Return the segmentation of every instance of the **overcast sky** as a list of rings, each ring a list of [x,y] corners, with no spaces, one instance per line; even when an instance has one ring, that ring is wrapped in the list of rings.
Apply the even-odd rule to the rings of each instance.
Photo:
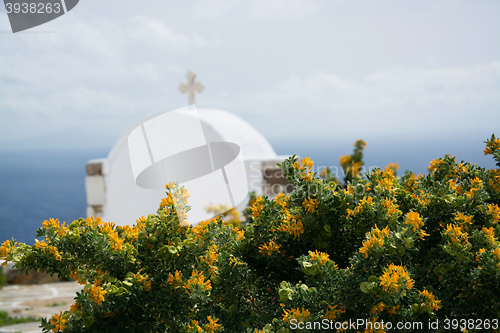
[[[165,112],[187,105],[187,97],[176,90],[188,69],[194,69],[207,88],[195,98],[199,108],[216,108],[233,112],[253,125],[272,142],[319,140],[332,142],[381,137],[411,142],[420,137],[432,137],[444,140],[450,136],[488,138],[493,132],[500,133],[500,2],[496,1],[262,1],[178,1],[82,0],[73,10],[60,18],[22,33],[12,34],[4,7],[0,12],[0,142],[5,142],[60,131],[81,129],[89,133],[100,133],[116,138],[138,118],[151,113]]]

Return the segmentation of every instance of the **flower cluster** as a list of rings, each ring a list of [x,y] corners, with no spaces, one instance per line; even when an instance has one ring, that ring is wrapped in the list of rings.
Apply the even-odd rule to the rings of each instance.
[[[55,333],[60,331],[64,331],[67,327],[67,325],[68,319],[62,314],[62,310],[59,314],[55,314],[51,317],[50,321],[51,325],[53,325],[54,326],[52,330]]]
[[[383,247],[384,243],[384,239],[389,236],[390,230],[387,226],[381,230],[375,225],[374,229],[370,232],[367,233],[367,239],[361,244],[363,245],[359,250],[360,253],[364,254],[365,258],[368,258],[369,253],[378,248]]]
[[[274,252],[279,253],[280,253],[280,249],[279,251],[280,246],[278,245],[273,241],[268,241],[270,242],[265,243],[260,246],[259,247],[259,251],[262,255],[263,256],[272,256]]]
[[[384,271],[384,272],[380,278],[380,285],[383,291],[390,293],[395,292],[399,292],[403,286],[409,289],[413,289],[414,281],[410,277],[405,267],[398,265],[390,264]]]
[[[221,326],[222,325],[218,324],[219,318],[212,319],[212,316],[207,316],[207,321],[209,322],[202,327],[199,322],[200,321],[195,320],[191,320],[191,321],[187,326],[187,328],[186,333],[197,333],[204,332],[209,333],[220,332],[221,330]]]
[[[308,320],[311,316],[310,310],[302,308],[302,310],[298,309],[283,310],[283,321],[286,322],[290,322],[290,320],[295,319],[300,322],[303,322]]]
[[[422,290],[424,291],[419,291],[419,298],[420,302],[419,309],[421,311],[437,311],[440,307],[441,300],[436,300],[435,297],[432,292],[426,291],[428,290]]]
[[[192,291],[200,288],[204,291],[208,291],[208,290],[212,289],[211,283],[210,279],[205,280],[206,278],[204,277],[202,272],[199,272],[195,270],[193,270],[190,278],[184,283],[183,287],[188,295],[190,295]]]
[[[313,252],[311,251],[309,251],[310,259],[312,261],[317,261],[322,265],[324,265],[328,260],[329,262],[329,255],[325,253],[321,252],[318,252],[317,250]]]
[[[363,140],[359,140],[354,143],[355,148],[354,153],[350,155],[345,155],[340,158],[340,164],[343,170],[345,175],[344,179],[346,183],[360,176],[360,172],[361,168],[364,164],[363,159],[362,161],[363,155],[363,151],[367,145]]]

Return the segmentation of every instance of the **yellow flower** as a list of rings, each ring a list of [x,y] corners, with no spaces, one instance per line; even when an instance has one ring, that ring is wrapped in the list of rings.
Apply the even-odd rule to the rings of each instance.
[[[399,205],[397,205],[394,203],[395,199],[393,198],[394,199],[385,198],[384,201],[381,201],[381,205],[385,208],[387,209],[387,215],[388,217],[398,212]],[[392,186],[392,182],[391,180],[391,184]],[[389,188],[390,190],[390,187]]]
[[[486,250],[484,248],[480,248],[478,252],[476,252],[476,261],[478,261],[479,263],[480,258],[479,256],[484,253],[485,253]]]
[[[103,301],[105,301],[104,295],[108,292],[102,289],[98,283],[96,282],[91,288],[91,296],[94,302],[98,305]]]
[[[125,238],[129,238],[132,240],[137,239],[140,230],[136,227],[131,228],[129,225],[124,225],[126,226],[119,226],[118,225],[117,230],[121,231],[122,236]]]
[[[293,165],[293,168],[297,170],[303,170],[305,169],[303,165],[302,167],[299,162],[295,162]]]
[[[146,281],[144,284],[145,289],[146,291],[150,291],[151,289],[151,281],[149,280],[150,281]]]
[[[420,217],[418,212],[410,212],[406,215],[406,219],[405,223],[410,225],[413,227],[413,231],[415,232],[424,225],[424,223]]]
[[[140,273],[143,269],[142,267],[138,272],[134,274],[134,277],[136,281],[140,283],[141,282],[147,279],[147,276],[141,275]]]
[[[485,237],[490,244],[490,245],[494,245],[497,239],[496,240],[494,229],[493,227],[488,228],[484,227],[482,227],[482,229],[483,233],[484,231]]]
[[[206,220],[199,223],[199,224],[192,228],[192,232],[196,235],[196,239],[199,240],[204,235],[208,232],[210,224],[217,222],[215,218],[211,218],[213,219]]]
[[[233,256],[232,255],[229,259],[229,264],[234,267],[236,267],[238,265],[244,265],[244,263],[240,261],[236,258]]]
[[[500,209],[498,205],[495,205],[491,204],[488,206],[488,210],[487,214],[492,216],[493,220],[493,223],[498,223],[500,219]]]
[[[5,261],[0,265],[3,266],[7,265],[7,256],[8,256],[10,251],[14,249],[17,245],[18,243],[16,242],[12,245],[9,240],[5,240],[0,247],[0,259],[5,259]]]
[[[490,179],[489,184],[493,189],[496,193],[500,192],[500,168],[496,168],[498,169],[493,169],[489,170],[489,172],[491,175],[493,179]]]
[[[175,276],[170,273],[169,272],[169,276],[167,280],[167,283],[171,284],[169,285],[174,285],[174,286],[182,284],[182,274],[180,271],[176,270],[175,272]]]
[[[360,205],[372,206],[374,201],[373,202],[373,197],[369,196],[364,196],[360,201]]]
[[[303,166],[308,168],[309,171],[314,165],[313,161],[308,157],[303,158],[305,159],[301,159],[301,163]]]
[[[319,203],[319,201],[315,199],[311,199],[305,198],[302,204],[308,213],[314,213]]]
[[[85,220],[85,224],[90,227],[93,228],[95,228],[99,226],[103,223],[101,218],[100,217],[96,217],[90,216]]]
[[[368,258],[368,254],[372,248],[377,247],[382,247],[384,243],[384,238],[388,236],[390,231],[388,227],[387,226],[383,229],[382,230],[378,229],[377,225],[375,225],[375,229],[370,232],[368,232],[367,239],[367,240],[362,243],[363,245],[359,252],[364,254],[365,258]]]
[[[280,253],[281,251],[279,250],[280,246],[278,245],[273,241],[269,241],[269,242],[263,244],[259,246],[259,251],[264,257],[267,253],[268,256],[272,256],[274,251],[275,252]]]
[[[471,180],[471,187],[478,188],[482,187],[482,180],[481,180],[476,176],[475,178]]]
[[[85,285],[87,280],[86,281],[85,276],[81,276],[81,278],[76,270],[74,271],[72,271],[69,276],[77,281],[79,284],[84,285]]]
[[[349,155],[345,155],[340,157],[340,162],[341,166],[344,166],[348,164],[351,160],[351,156]]]
[[[35,239],[35,245],[37,249],[44,249],[48,245],[45,241],[41,241],[41,243],[39,240]]]
[[[440,308],[439,303],[441,303],[441,301],[440,300],[436,301],[435,298],[435,296],[430,292],[426,290],[422,291],[418,291],[421,297],[421,302],[432,309],[432,310],[436,311]]]
[[[466,216],[459,212],[458,213],[454,213],[455,217],[455,221],[456,221],[462,224],[460,225],[466,230],[468,230],[468,225],[472,225],[472,220],[473,216]]]
[[[70,306],[70,312],[72,313],[77,312],[81,310],[81,304],[79,303],[75,303]]]
[[[124,239],[119,239],[118,233],[114,232],[111,234],[110,241],[111,239],[111,249],[112,247],[113,251],[117,251],[122,249],[122,244],[124,241]]]
[[[463,242],[468,243],[468,237],[469,239],[468,233],[464,232],[462,232],[461,226],[457,226],[452,224],[447,224],[447,228],[445,232],[445,234],[449,236],[451,240],[454,244]]]
[[[191,322],[192,323],[188,324],[188,328],[187,332],[190,333],[202,333],[203,331],[202,327],[199,326],[199,322],[195,320],[191,320]]]
[[[47,221],[46,219],[42,224],[43,226],[47,228],[54,227],[54,228],[59,229],[59,224],[58,219],[55,219],[51,218]]]
[[[381,314],[383,312],[385,305],[383,302],[381,302],[375,305],[371,308],[370,313],[375,314]]]
[[[253,217],[256,218],[262,213],[263,209],[263,204],[264,198],[261,196],[259,196],[255,201],[252,206],[251,208]]]
[[[209,264],[207,265],[212,266],[214,262],[218,259],[217,245],[214,244],[210,246],[207,251],[207,255],[205,257],[205,261]]]
[[[494,251],[493,249],[492,252],[496,257],[499,262],[500,260],[500,248],[497,247]]]
[[[414,281],[410,277],[404,266],[398,265],[390,264],[388,268],[385,269],[383,274],[380,278],[380,286],[382,287],[383,291],[391,293],[394,292],[398,292],[403,284],[405,285],[407,289],[413,289]]]
[[[454,179],[449,179],[448,182],[447,182],[451,191],[456,191],[457,187],[457,181]]]
[[[212,316],[207,316],[207,320],[210,322],[206,325],[205,326],[205,331],[208,333],[212,333],[220,330],[221,325],[216,323],[220,320],[218,318],[214,320],[210,317]]]
[[[239,241],[243,239],[244,237],[244,230],[239,230],[239,228],[238,227],[234,227],[233,230],[236,235],[236,239]]]
[[[296,309],[287,310],[284,309],[283,320],[285,322],[290,322],[290,320],[295,319],[296,319],[300,322],[306,321],[306,320],[310,318],[310,311],[307,309],[302,308],[301,312],[298,308]]]
[[[289,196],[285,196],[285,194],[283,193],[279,193],[275,198],[274,200],[277,205],[281,206],[282,210],[286,209],[288,206],[287,200],[289,199]]]
[[[323,318],[323,319],[334,320],[341,316],[346,311],[339,309],[337,309],[337,305],[331,306],[332,305],[328,305],[329,308],[325,314]]]
[[[309,251],[309,254],[311,258],[310,260],[314,261],[318,261],[321,265],[324,265],[329,259],[329,255],[325,253],[321,252],[318,252],[316,249],[315,252]]]
[[[3,242],[0,248],[0,256],[2,257],[6,257],[6,256],[9,251],[11,246],[10,244],[10,240],[7,240]]]
[[[64,331],[67,327],[66,323],[69,321],[63,316],[62,311],[60,311],[60,314],[55,314],[51,317],[50,324],[56,326],[51,330],[55,333],[59,331]]]
[[[313,173],[311,172],[305,172],[301,174],[300,178],[302,181],[311,182],[313,181]]]
[[[115,226],[116,225],[112,222],[106,222],[108,223],[104,223],[100,228],[101,233],[106,234],[110,234],[114,232],[113,230]]]
[[[344,195],[352,195],[350,196],[354,195],[354,190],[352,185],[348,185],[346,189],[343,190]]]
[[[471,180],[471,188],[466,194],[467,198],[470,199],[475,197],[475,194],[478,190],[482,188],[482,180],[481,180],[477,177],[475,177],[475,178]]]
[[[432,172],[436,171],[440,169],[441,165],[445,164],[445,161],[441,159],[435,159],[430,162],[430,166],[428,168],[429,171]]]
[[[191,291],[197,286],[204,287],[202,288],[206,291],[212,289],[210,279],[205,280],[205,278],[202,273],[195,270],[193,270],[191,276],[183,286],[183,287],[188,295],[190,295],[190,291]]]
[[[49,252],[49,253],[53,255],[57,261],[61,261],[62,259],[62,258],[57,249],[55,246],[48,246]]]
[[[359,173],[360,168],[362,164],[363,163],[359,161],[357,162],[353,162],[352,165],[352,175],[355,176]]]
[[[366,142],[360,139],[361,140],[357,140],[354,144],[355,147],[359,146],[360,149],[364,149],[366,146]]]
[[[161,207],[174,206],[176,205],[176,199],[173,197],[171,192],[170,191],[167,195],[167,198],[163,198],[161,203],[160,204]]]
[[[494,139],[496,140],[491,140],[487,142],[484,152],[485,155],[492,154],[493,154],[494,151],[500,149],[500,139]]]
[[[280,225],[277,229],[279,231],[288,232],[289,234],[294,236],[294,239],[300,237],[300,235],[304,233],[303,224],[300,219],[300,215],[293,215],[292,217],[287,209],[285,212],[285,217],[282,221]]]

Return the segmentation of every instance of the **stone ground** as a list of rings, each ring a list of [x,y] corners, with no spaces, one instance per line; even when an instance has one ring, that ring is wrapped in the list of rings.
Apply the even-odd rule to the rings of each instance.
[[[4,311],[8,312],[10,316],[24,317],[49,318],[54,314],[68,310],[73,303],[76,292],[81,290],[83,286],[79,285],[76,281],[70,281],[68,282],[60,282],[30,285],[5,285],[0,291],[0,311]],[[0,333],[14,332],[31,333],[39,333],[43,330],[39,329],[40,322],[27,323],[0,327]]]

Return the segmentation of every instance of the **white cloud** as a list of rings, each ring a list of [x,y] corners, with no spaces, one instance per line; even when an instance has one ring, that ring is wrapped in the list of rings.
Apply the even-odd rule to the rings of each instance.
[[[223,16],[228,17],[232,17],[239,19],[252,17],[262,19],[296,19],[317,12],[317,6],[314,1],[296,0],[264,0],[242,1],[220,0],[218,1],[206,1],[194,2],[193,6],[194,12],[194,16],[198,18],[217,17]]]
[[[321,72],[311,74],[303,79],[295,77],[281,83],[273,91],[260,93],[264,96],[274,95],[283,102],[301,100],[311,105],[324,106],[340,105],[356,110],[376,110],[383,107],[394,108],[403,108],[410,105],[416,105],[425,106],[443,104],[451,106],[478,103],[500,103],[500,62],[491,62],[491,63],[468,67],[435,69],[412,69],[408,70],[400,69],[378,72],[368,75],[362,80],[347,80],[333,74]],[[257,97],[252,93],[252,98]]]
[[[383,105],[396,105],[401,106],[410,104],[427,105],[439,103],[450,105],[460,105],[464,103],[498,103],[500,99],[500,62],[493,62],[469,67],[453,68],[429,69],[396,70],[375,73],[366,77],[364,88],[367,93],[370,89],[378,95],[374,98],[387,101]]]
[[[133,25],[131,29],[133,32],[131,33],[132,37],[136,41],[147,41],[149,44],[154,43],[158,45],[165,43],[164,45],[175,48],[185,48],[195,46],[205,46],[209,44],[206,40],[197,35],[189,36],[174,31],[168,27],[160,20],[141,16],[135,16],[131,18]]]
[[[302,78],[295,76],[278,84],[275,88],[267,91],[244,93],[232,98],[226,94],[209,97],[209,102],[231,110],[239,110],[243,117],[261,125],[260,129],[267,135],[275,137],[284,136],[292,128],[301,128],[301,133],[308,136],[326,135],[333,130],[346,133],[354,131],[372,133],[387,131],[410,131],[414,128],[449,131],[461,128],[482,128],[500,122],[498,110],[500,106],[500,61],[470,67],[425,69],[395,69],[373,73],[360,80],[348,80],[331,73],[321,72],[314,73]],[[413,127],[407,128],[409,122],[413,123]],[[281,114],[279,118],[272,118],[277,114]]]

